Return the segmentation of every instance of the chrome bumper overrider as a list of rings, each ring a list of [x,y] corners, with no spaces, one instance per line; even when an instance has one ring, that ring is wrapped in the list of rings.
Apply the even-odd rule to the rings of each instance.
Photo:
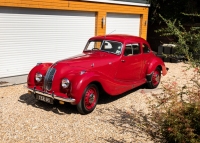
[[[37,94],[45,96],[50,98],[59,100],[60,101],[68,102],[72,103],[75,102],[75,99],[71,98],[63,98],[58,96],[53,93],[52,94],[45,92],[40,91],[34,88],[30,88],[26,86],[24,87],[27,88],[29,92],[34,93],[32,94]]]

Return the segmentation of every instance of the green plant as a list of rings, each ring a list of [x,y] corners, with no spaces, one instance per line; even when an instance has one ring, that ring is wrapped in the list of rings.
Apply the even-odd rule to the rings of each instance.
[[[184,55],[188,62],[187,69],[182,72],[186,72],[188,70],[194,70],[191,74],[192,76],[188,77],[187,82],[183,85],[178,85],[175,81],[168,84],[163,84],[164,93],[161,95],[154,95],[156,101],[152,108],[152,118],[160,127],[160,132],[163,137],[167,142],[172,143],[200,143],[200,58],[199,60],[200,54],[200,27],[192,27],[187,31],[184,26],[178,21],[174,20],[175,21],[168,20],[159,15],[166,24],[167,28],[162,28],[156,31],[162,35],[160,36],[169,36],[174,38],[173,44],[177,46],[175,46],[176,51],[175,55]],[[189,16],[194,16],[199,18],[200,15],[196,14],[183,14]]]
[[[193,60],[199,60],[200,54],[200,27],[191,27],[190,30],[186,30],[184,26],[178,21],[176,19],[172,21],[173,20],[168,20],[163,17],[160,14],[160,16],[166,25],[167,27],[156,30],[157,33],[160,33],[160,36],[170,37],[174,37],[172,38],[176,39],[172,42],[177,46],[174,47],[176,51],[175,56],[180,55],[180,54],[185,56],[186,59],[190,62],[192,62],[196,64],[200,62],[196,61]],[[196,14],[190,14],[192,15],[187,14],[183,14],[187,16],[192,16],[200,18],[200,15]]]
[[[167,111],[169,112],[166,115],[164,122],[162,124],[162,129],[161,131],[166,140],[171,143],[176,142],[182,142],[191,143],[191,142],[195,143],[200,142],[200,130],[199,132],[200,125],[199,120],[200,122],[200,106],[193,103],[184,103],[180,104],[177,104],[177,106],[175,109]]]
[[[173,82],[170,84],[163,84],[164,92],[162,95],[154,95],[154,96],[156,100],[156,107],[155,104],[152,108],[153,111],[152,118],[160,127],[160,132],[161,134],[167,142],[172,143],[200,143],[200,82],[199,84],[200,78],[200,73],[199,68],[190,68],[190,70],[195,69],[193,70],[194,76],[189,78],[193,80],[188,81],[185,85],[181,86],[176,83],[177,82]],[[185,72],[187,71],[182,71]]]
[[[181,22],[186,22],[190,21],[191,22],[195,22],[196,19],[193,17],[185,17],[185,16],[181,14],[181,12],[190,13],[199,13],[200,11],[199,7],[200,2],[196,0],[146,0],[151,4],[149,14],[149,18],[150,24],[155,23],[159,23],[162,21],[159,16],[159,14],[163,15],[165,18],[170,19],[177,19],[183,21]]]

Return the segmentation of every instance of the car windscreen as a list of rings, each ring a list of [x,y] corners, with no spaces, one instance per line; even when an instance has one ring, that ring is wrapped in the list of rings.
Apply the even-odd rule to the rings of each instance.
[[[122,43],[120,42],[108,40],[91,40],[93,41],[88,41],[88,42],[84,50],[85,51],[92,51],[96,50],[97,51],[101,51],[115,54],[120,55],[122,50]]]

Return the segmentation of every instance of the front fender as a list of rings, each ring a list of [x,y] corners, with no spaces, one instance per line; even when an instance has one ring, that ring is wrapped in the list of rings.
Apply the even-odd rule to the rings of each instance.
[[[148,61],[148,65],[146,73],[146,75],[148,75],[152,74],[152,73],[156,68],[156,67],[160,66],[162,71],[162,74],[163,76],[167,74],[167,70],[165,65],[163,61],[159,58],[157,57],[155,57],[153,58]]]
[[[37,65],[31,69],[31,70],[28,75],[27,82],[28,86],[32,86],[35,85],[35,74],[38,72],[40,72],[44,77],[48,69],[52,64],[53,63],[42,63],[38,65]]]
[[[76,100],[75,104],[78,104],[80,101],[84,92],[85,88],[92,82],[97,81],[97,80],[99,77],[98,73],[92,72],[86,72],[86,73],[75,76],[75,77],[72,82],[71,88],[71,92],[70,93],[72,98],[75,98]]]

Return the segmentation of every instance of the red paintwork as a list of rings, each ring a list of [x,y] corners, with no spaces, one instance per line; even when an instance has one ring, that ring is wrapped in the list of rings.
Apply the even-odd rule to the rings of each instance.
[[[99,51],[85,51],[81,54],[70,58],[59,61],[54,64],[50,63],[44,63],[36,66],[31,70],[29,74],[27,83],[29,88],[33,88],[35,85],[37,90],[43,90],[41,85],[36,84],[35,77],[36,72],[40,72],[44,77],[49,67],[53,66],[56,70],[56,73],[54,77],[52,85],[52,89],[49,93],[53,92],[61,97],[71,97],[77,100],[74,104],[78,104],[82,97],[83,93],[85,89],[90,83],[95,82],[100,83],[104,90],[109,94],[113,96],[118,95],[124,92],[141,85],[147,82],[146,75],[151,74],[156,68],[158,66],[162,67],[162,73],[164,76],[167,72],[166,68],[162,60],[154,55],[152,51],[148,53],[142,53],[131,57],[123,55],[126,43],[137,42],[141,44],[144,43],[150,47],[147,41],[139,37],[126,35],[109,35],[105,36],[98,36],[90,38],[90,40],[101,39],[111,40],[120,42],[123,44],[122,55],[117,55]],[[67,93],[63,93],[61,89],[61,80],[66,77],[71,83],[70,87]],[[80,72],[85,70],[85,73],[81,75]],[[142,47],[140,47],[140,48],[142,52]],[[122,62],[123,59],[126,62]]]

